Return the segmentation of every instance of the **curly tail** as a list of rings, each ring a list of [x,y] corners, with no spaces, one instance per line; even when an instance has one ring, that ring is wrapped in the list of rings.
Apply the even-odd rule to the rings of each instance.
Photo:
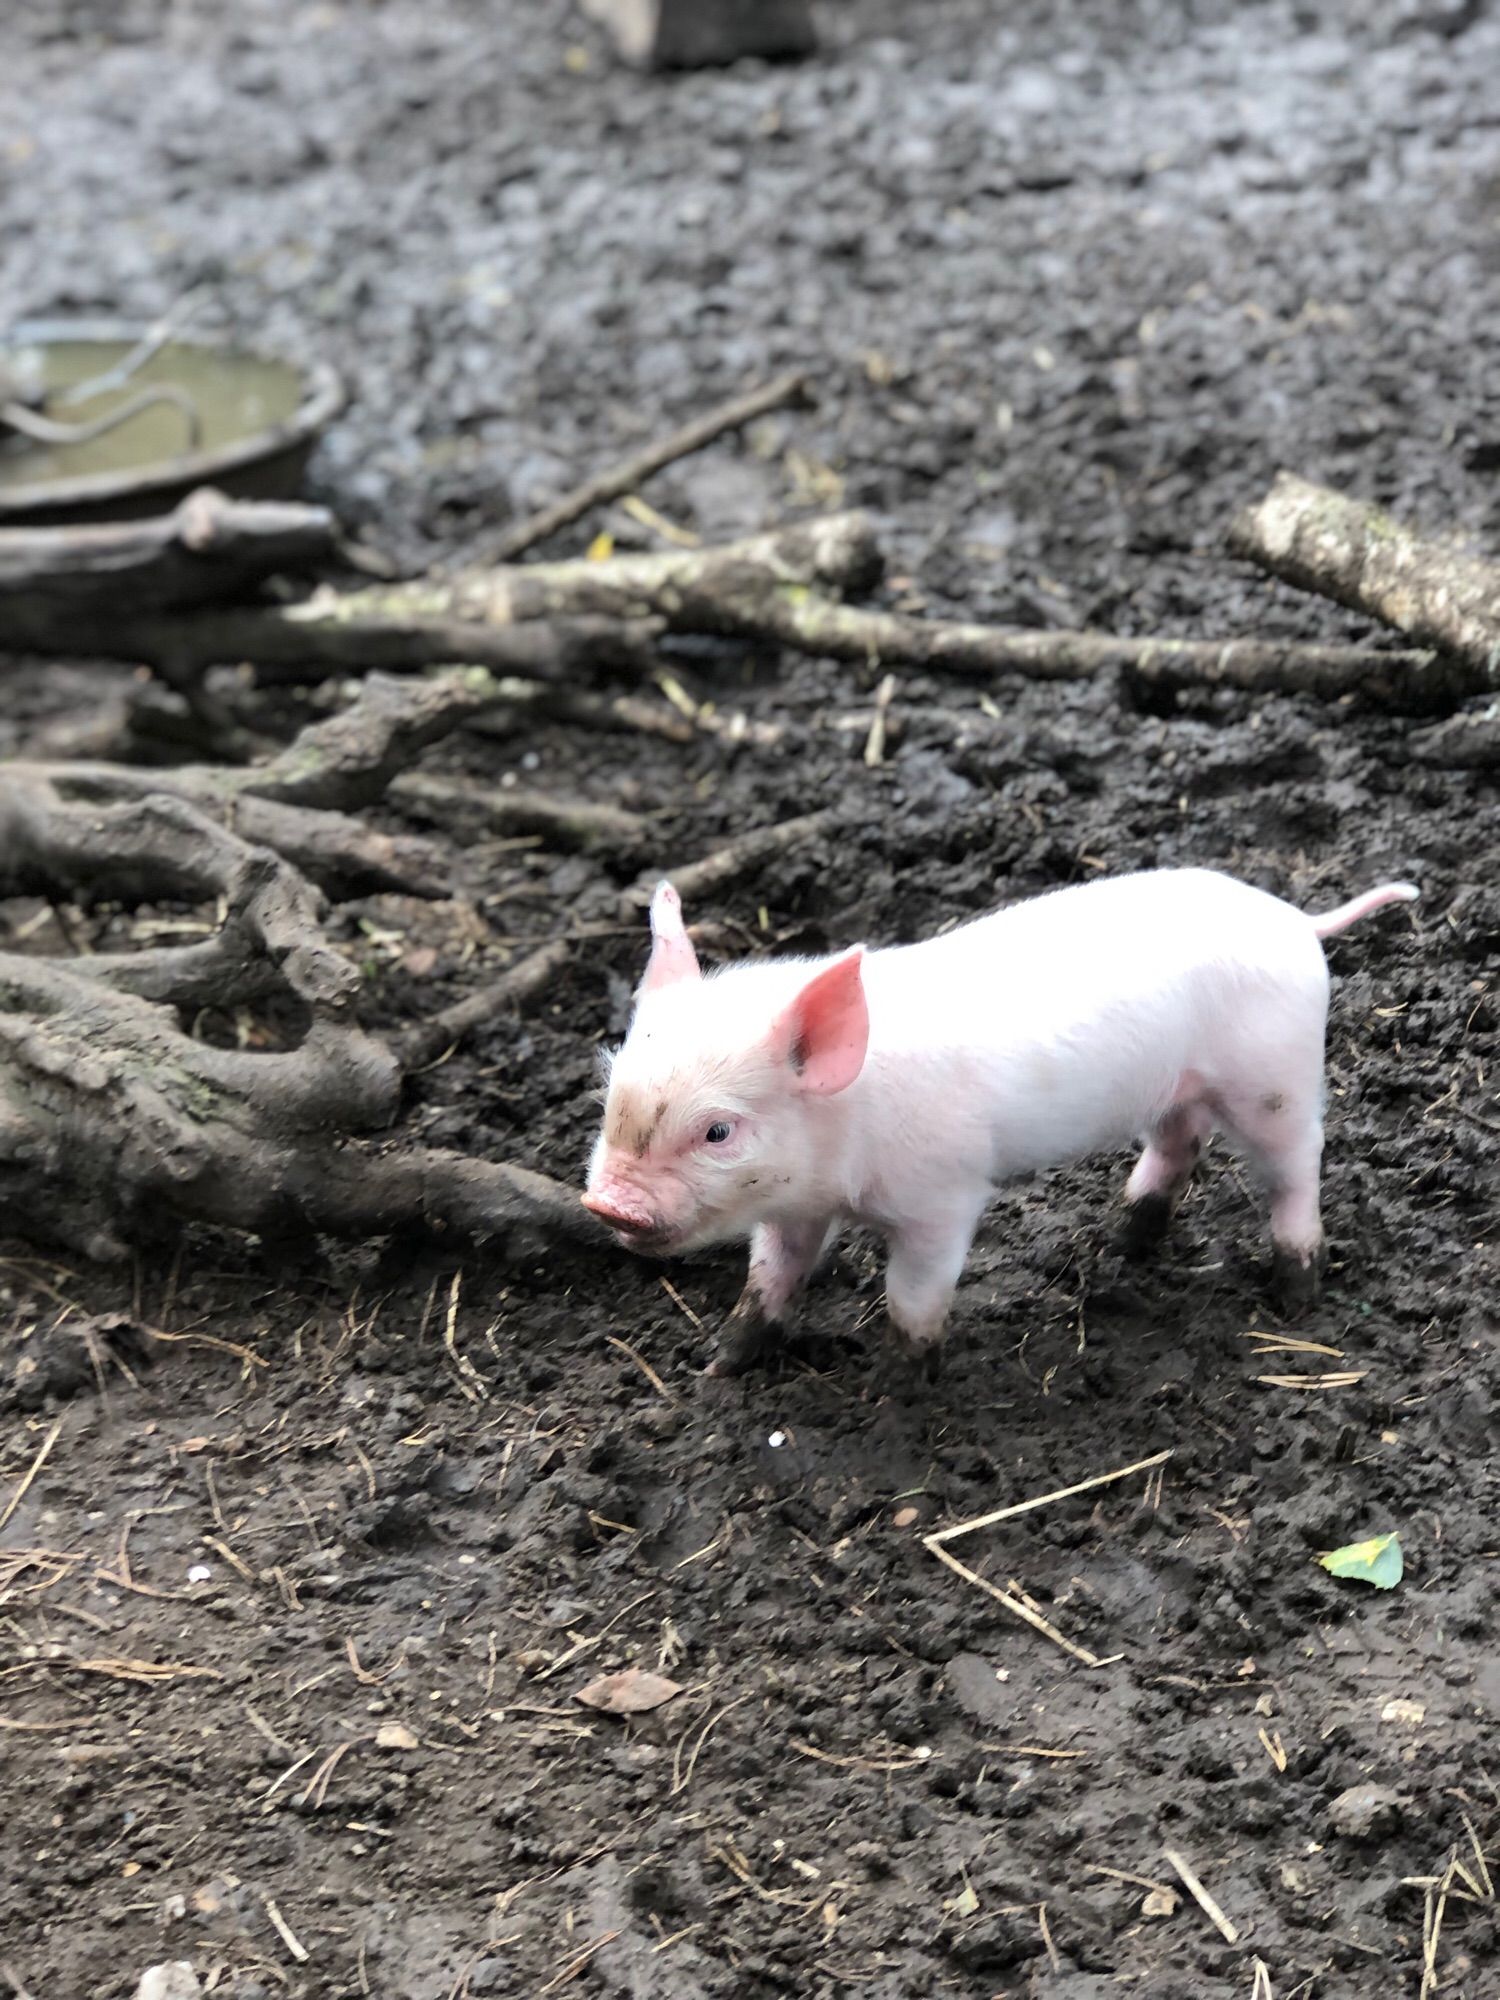
[[[1311,918],[1316,935],[1324,939],[1341,931],[1387,904],[1416,901],[1420,893],[1417,887],[1409,883],[1393,882],[1377,887],[1322,915]]]

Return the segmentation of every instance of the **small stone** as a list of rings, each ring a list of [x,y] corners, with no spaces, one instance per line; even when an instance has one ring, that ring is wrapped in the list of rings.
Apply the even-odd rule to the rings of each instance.
[[[892,1525],[898,1529],[905,1529],[914,1525],[919,1518],[919,1508],[909,1505],[901,1508],[892,1515]]]
[[[186,1961],[164,1962],[149,1968],[142,1974],[133,2000],[201,2000],[202,1988],[192,1964]]]
[[[1404,1803],[1399,1794],[1389,1787],[1373,1784],[1361,1784],[1347,1789],[1332,1801],[1328,1810],[1328,1820],[1334,1832],[1346,1839],[1361,1840],[1381,1838],[1393,1832],[1401,1819]]]
[[[1381,1710],[1382,1722],[1414,1726],[1421,1725],[1425,1719],[1425,1705],[1421,1702],[1399,1698],[1393,1698],[1385,1703]]]

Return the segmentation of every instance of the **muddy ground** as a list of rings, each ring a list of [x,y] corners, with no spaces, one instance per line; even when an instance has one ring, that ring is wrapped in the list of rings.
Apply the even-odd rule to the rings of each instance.
[[[1425,894],[1333,944],[1328,1295],[1278,1353],[1259,1201],[1232,1163],[1204,1175],[1158,1264],[1127,1268],[1111,1247],[1123,1158],[1007,1189],[984,1228],[960,1295],[944,1379],[918,1388],[882,1358],[874,1246],[852,1238],[812,1296],[789,1360],[737,1383],[697,1374],[739,1276],[729,1255],[662,1271],[620,1256],[527,1263],[373,1246],[287,1269],[227,1235],[148,1246],[124,1277],[5,1246],[0,1434],[0,1974],[41,2000],[122,2000],[152,1961],[186,1958],[216,1994],[438,2000],[483,1995],[1251,2000],[1348,2000],[1419,1993],[1427,1878],[1470,1836],[1500,1852],[1494,1083],[1500,860],[1493,778],[1408,766],[1405,720],[1291,699],[1211,696],[1143,715],[1111,680],[1065,687],[900,680],[888,762],[860,761],[870,682],[842,667],[677,659],[680,682],[787,732],[774,752],[543,727],[442,751],[445,766],[658,814],[650,857],[455,847],[453,902],[351,907],[338,929],[371,968],[372,1020],[424,1013],[558,928],[572,899],[823,801],[850,802],[855,831],[744,878],[698,916],[737,926],[747,948],[906,939],[1022,894],[1132,866],[1203,861],[1315,906],[1398,874]],[[333,357],[356,393],[315,467],[320,490],[402,560],[441,555],[639,439],[775,367],[811,365],[821,398],[657,479],[652,503],[705,535],[843,500],[873,509],[892,554],[890,600],[1028,624],[1363,638],[1362,621],[1266,584],[1220,552],[1224,521],[1283,465],[1500,541],[1494,325],[1500,301],[1500,17],[1481,4],[1263,5],[826,4],[826,53],[802,68],[653,81],[626,76],[558,0],[203,6],[32,0],[0,25],[0,299],[11,310],[157,310],[202,285],[232,326]],[[620,1028],[641,938],[593,939],[542,1004],[423,1077],[408,1122],[433,1140],[576,1177],[591,1133],[594,1047]],[[1168,1450],[1166,1472],[1055,1504],[966,1545],[1108,1666],[1085,1670],[923,1550],[920,1532]],[[126,677],[86,666],[6,670],[0,748],[13,750]],[[1495,1908],[1451,1899],[1438,1945],[1443,1996],[1500,1995]],[[638,1722],[584,1711],[578,1687],[627,1664],[663,1671],[684,1691]],[[1332,1580],[1313,1552],[1396,1528],[1408,1573],[1390,1596]],[[1231,1947],[1191,1902],[1160,1896],[1169,1846],[1193,1863],[1239,1934]],[[617,510],[556,544],[650,537]]]

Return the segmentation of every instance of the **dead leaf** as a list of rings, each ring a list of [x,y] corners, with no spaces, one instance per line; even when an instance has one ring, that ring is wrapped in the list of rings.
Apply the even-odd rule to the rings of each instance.
[[[964,1886],[957,1896],[943,1901],[943,1908],[961,1920],[966,1920],[976,1915],[980,1907],[979,1898],[971,1883],[966,1880]]]
[[[404,955],[402,963],[406,973],[417,978],[424,978],[432,972],[437,963],[439,954],[435,946],[427,945],[418,945],[408,949]]]
[[[619,1715],[641,1714],[655,1710],[682,1692],[680,1685],[658,1674],[638,1668],[629,1668],[598,1678],[575,1692],[574,1699],[603,1712]]]
[[[381,1725],[376,1733],[375,1741],[377,1748],[394,1750],[411,1751],[419,1748],[419,1739],[407,1726],[399,1722],[388,1722]]]
[[[1169,1917],[1174,1914],[1181,1898],[1172,1890],[1164,1886],[1150,1890],[1142,1901],[1141,1914],[1147,1917]]]

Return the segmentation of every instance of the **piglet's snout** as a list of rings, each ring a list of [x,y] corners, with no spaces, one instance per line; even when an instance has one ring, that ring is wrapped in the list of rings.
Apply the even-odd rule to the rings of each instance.
[[[658,1233],[660,1225],[656,1217],[632,1191],[616,1187],[605,1187],[585,1193],[582,1197],[583,1205],[614,1231],[625,1238],[644,1238]]]

